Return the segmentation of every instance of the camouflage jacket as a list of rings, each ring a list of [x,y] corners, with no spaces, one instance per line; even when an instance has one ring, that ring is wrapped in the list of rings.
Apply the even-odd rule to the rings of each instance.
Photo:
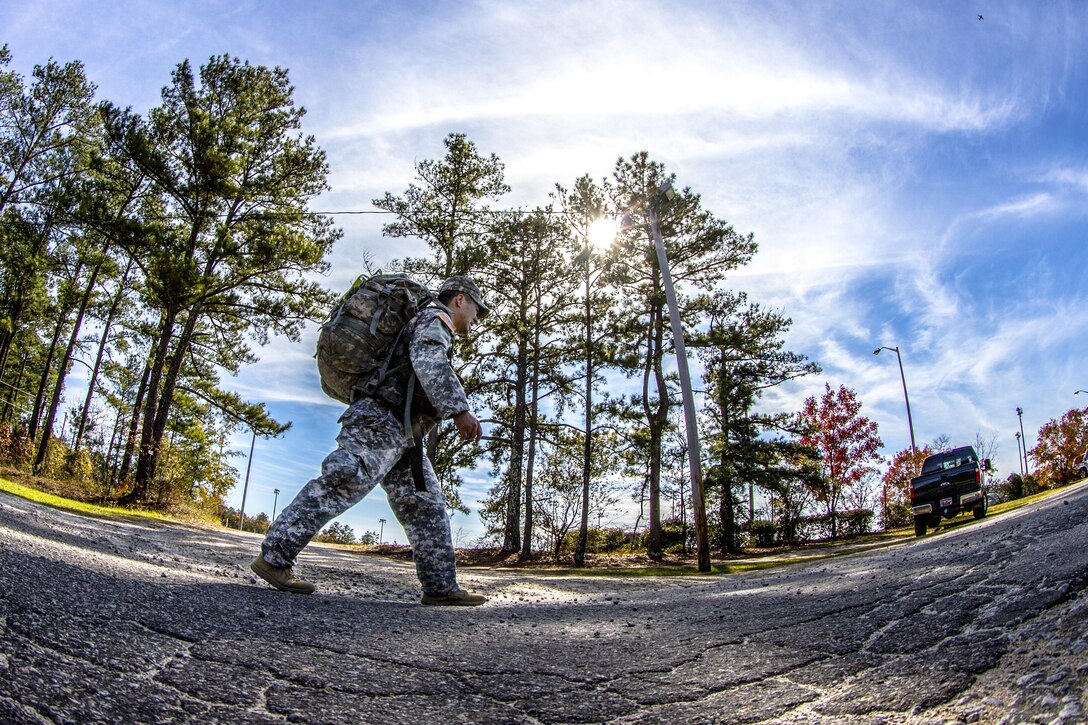
[[[454,335],[449,310],[443,306],[435,304],[420,311],[406,326],[405,333],[394,351],[389,371],[381,384],[374,392],[374,398],[402,416],[407,399],[408,385],[413,372],[415,376],[412,400],[412,418],[448,419],[470,408],[461,381],[452,367],[452,360]]]

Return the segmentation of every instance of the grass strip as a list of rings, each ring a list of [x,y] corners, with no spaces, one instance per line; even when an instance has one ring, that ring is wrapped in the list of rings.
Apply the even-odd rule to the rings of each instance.
[[[774,555],[742,561],[712,564],[710,572],[699,572],[696,565],[656,566],[620,568],[602,567],[596,568],[558,567],[521,570],[545,577],[554,576],[641,578],[651,577],[706,576],[741,573],[822,560],[885,547],[903,541],[913,530],[908,528],[876,533],[850,540],[827,542],[822,548],[844,550],[811,555],[783,556]],[[55,509],[98,518],[117,520],[151,520],[180,523],[176,517],[153,511],[88,503],[62,497],[0,477],[0,490]],[[1042,491],[1033,495],[990,506],[988,513],[994,515],[1005,513],[1064,491],[1067,486]],[[942,531],[973,523],[973,517],[964,515],[941,525]]]
[[[158,512],[88,503],[66,498],[17,483],[0,477],[0,490],[55,509],[98,518],[121,520],[130,519],[145,520],[149,519],[153,520],[175,522],[174,518]]]

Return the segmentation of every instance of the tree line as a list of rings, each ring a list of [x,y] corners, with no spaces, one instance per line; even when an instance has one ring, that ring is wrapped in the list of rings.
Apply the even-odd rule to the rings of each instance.
[[[839,521],[848,510],[864,510],[865,496],[848,496],[858,482],[873,476],[881,442],[852,391],[842,387],[796,411],[766,412],[759,404],[766,390],[820,371],[817,364],[784,347],[791,319],[727,287],[728,274],[748,263],[757,251],[756,242],[704,208],[701,197],[645,152],[618,159],[610,176],[597,180],[585,174],[568,185],[558,183],[542,205],[510,211],[493,207],[509,191],[499,157],[483,153],[462,133],[446,137],[444,158],[417,163],[415,181],[401,194],[388,193],[373,203],[396,217],[383,228],[388,237],[416,237],[428,243],[429,255],[396,260],[393,266],[434,285],[449,274],[468,274],[480,284],[493,310],[473,339],[461,344],[462,374],[471,397],[489,413],[490,439],[476,446],[457,443],[450,428],[439,433],[448,439],[434,448],[451,509],[467,510],[459,496],[457,472],[484,458],[490,462],[494,483],[480,511],[491,538],[502,550],[528,557],[535,551],[568,552],[577,564],[583,563],[591,537],[632,544],[630,535],[604,535],[600,519],[627,495],[639,506],[637,545],[658,560],[668,548],[690,546],[690,486],[684,464],[687,454],[663,279],[645,209],[653,203],[678,296],[685,338],[702,364],[700,437],[706,444],[706,496],[715,546],[726,553],[738,551],[756,519],[754,488],[771,498],[771,508],[759,514],[785,523],[793,540],[805,533],[806,516],[819,509],[828,536],[839,536]],[[593,236],[604,219],[615,237],[596,245]],[[681,190],[667,204],[660,204],[658,191],[665,183]]]
[[[498,205],[510,191],[501,159],[480,151],[464,134],[451,133],[442,158],[419,161],[409,188],[372,201],[390,217],[383,234],[425,240],[429,254],[393,260],[392,266],[434,286],[455,273],[476,279],[494,310],[479,333],[460,345],[458,365],[469,395],[488,416],[490,436],[480,444],[463,444],[444,427],[428,445],[451,509],[465,511],[458,471],[490,466],[494,483],[480,509],[490,537],[503,550],[527,557],[542,549],[583,564],[588,550],[639,545],[653,558],[690,543],[690,488],[668,309],[646,209],[664,183],[680,191],[654,209],[678,293],[685,338],[701,364],[700,425],[713,544],[723,552],[736,552],[745,541],[843,535],[869,528],[881,441],[852,390],[828,385],[796,411],[767,412],[760,403],[766,390],[821,371],[816,363],[784,347],[790,317],[728,287],[729,276],[757,254],[756,240],[704,208],[701,197],[645,151],[618,160],[608,177],[558,183],[539,206],[510,210]],[[290,427],[223,387],[219,378],[257,360],[253,348],[280,334],[296,341],[305,323],[322,319],[336,296],[311,280],[328,269],[327,255],[343,233],[307,204],[328,188],[326,155],[300,127],[305,110],[294,104],[287,71],[218,55],[196,70],[185,60],[175,68],[157,106],[144,115],[96,98],[80,62],[36,66],[29,80],[7,69],[12,59],[5,45],[0,56],[0,459],[30,466],[36,473],[85,480],[102,500],[157,507],[194,503],[230,520],[223,498],[238,478],[225,443],[233,430],[274,437]],[[627,496],[640,510],[634,531],[608,531],[602,521]],[[88,394],[65,412],[60,409],[73,364],[86,366]],[[601,221],[612,224],[607,245],[594,243]],[[764,511],[755,509],[756,489],[770,500]]]
[[[78,61],[37,65],[28,80],[8,68],[12,58],[6,46],[0,49],[0,382],[3,388],[0,413],[7,459],[26,460],[37,474],[65,473],[94,481],[103,497],[125,504],[165,506],[182,499],[219,507],[236,476],[224,448],[230,431],[243,427],[262,437],[282,434],[289,426],[272,419],[262,405],[247,402],[220,387],[219,375],[255,361],[252,345],[275,333],[297,339],[304,323],[324,311],[332,296],[307,276],[327,270],[325,258],[340,234],[327,219],[308,213],[307,202],[328,188],[326,155],[299,129],[304,110],[294,104],[286,70],[255,67],[227,55],[214,57],[197,71],[185,60],[176,67],[162,93],[162,103],[143,115],[94,97],[95,89]],[[56,434],[66,382],[75,363],[87,367],[88,395],[63,416],[59,441]]]
[[[477,446],[457,443],[451,427],[442,431],[444,445],[432,445],[451,509],[467,510],[458,493],[458,472],[489,459],[494,483],[480,511],[491,540],[506,552],[569,554],[582,565],[591,536],[597,550],[636,546],[659,559],[668,547],[689,548],[693,540],[688,520],[691,493],[684,462],[687,455],[664,291],[650,227],[640,215],[665,182],[678,187],[677,177],[643,151],[617,160],[611,175],[598,181],[585,174],[569,185],[557,184],[544,205],[511,211],[493,207],[508,191],[500,158],[482,152],[462,133],[446,137],[444,158],[417,163],[415,182],[399,195],[387,193],[373,203],[397,218],[383,228],[386,236],[422,238],[431,250],[428,256],[395,260],[394,266],[434,285],[451,274],[467,274],[479,282],[494,309],[472,340],[461,344],[462,373],[471,397],[490,413],[491,439]],[[704,209],[698,193],[684,187],[673,202],[656,209],[673,277],[678,281],[685,338],[702,363],[700,437],[705,444],[706,498],[715,547],[726,554],[740,551],[743,542],[768,544],[865,534],[878,520],[883,528],[909,525],[909,483],[927,454],[951,447],[945,435],[920,451],[902,450],[888,462],[878,453],[884,444],[854,391],[842,384],[805,400],[800,410],[769,412],[760,404],[766,390],[821,371],[816,363],[784,347],[791,321],[782,310],[770,309],[727,287],[728,274],[749,262],[758,249],[755,241]],[[1088,445],[1082,411],[1073,411],[1044,427],[1033,455],[1040,464],[1035,476],[1011,477],[997,486],[1006,499],[1070,481],[1074,457]],[[600,518],[628,494],[641,506],[636,535],[602,529]],[[600,220],[622,220],[611,243],[601,248],[591,240]],[[998,445],[977,433],[975,445],[983,456],[994,457]],[[762,511],[755,510],[756,489],[770,501]]]

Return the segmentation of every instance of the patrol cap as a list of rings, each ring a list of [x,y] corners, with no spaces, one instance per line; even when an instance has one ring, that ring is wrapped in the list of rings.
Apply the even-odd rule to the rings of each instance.
[[[479,309],[479,318],[483,319],[489,314],[490,308],[485,305],[482,299],[482,295],[477,287],[468,277],[462,276],[453,276],[444,281],[439,291],[439,296],[448,292],[461,293],[467,294],[477,306]]]

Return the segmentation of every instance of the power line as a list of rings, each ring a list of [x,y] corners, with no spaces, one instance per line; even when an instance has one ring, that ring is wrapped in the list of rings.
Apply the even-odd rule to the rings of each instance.
[[[250,219],[258,218],[269,219],[277,216],[286,218],[303,217],[373,215],[399,215],[397,212],[377,209],[371,210],[335,210],[321,211],[301,210],[289,212],[277,211],[266,211],[256,212]],[[190,216],[182,214],[153,214],[111,219],[99,218],[93,219],[71,216],[62,216],[63,221],[70,223],[125,223],[135,221],[154,221],[189,220]],[[571,216],[569,212],[549,208],[523,209],[492,209],[486,208],[473,210],[469,215],[491,215],[495,216],[510,215],[526,215],[540,213],[550,215]],[[13,206],[27,206],[34,207],[47,206],[42,202],[23,201],[14,202]],[[227,217],[227,212],[208,215],[217,219]]]

